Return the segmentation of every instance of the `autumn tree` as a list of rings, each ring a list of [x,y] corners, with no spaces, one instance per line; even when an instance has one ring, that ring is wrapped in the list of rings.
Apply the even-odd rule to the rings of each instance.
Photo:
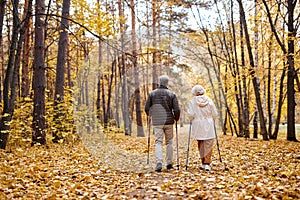
[[[3,28],[5,12],[6,2],[8,1],[4,0],[1,0],[0,3],[0,60],[1,58],[0,65],[0,66],[1,71],[4,67],[4,60],[3,43],[3,36],[2,31],[3,33]],[[3,75],[1,72],[0,79],[0,99],[2,102],[2,79]]]
[[[130,121],[129,116],[129,110],[128,105],[129,107],[128,93],[128,89],[126,67],[126,57],[127,57],[125,53],[125,40],[124,36],[125,30],[125,24],[124,5],[122,0],[118,0],[118,6],[120,22],[121,46],[121,60],[120,64],[121,68],[121,75],[122,81],[121,79],[122,85],[122,110],[124,125],[124,130],[126,135],[131,135]]]
[[[29,23],[30,18],[31,14],[28,10],[32,5],[32,1],[29,1],[24,10],[25,16],[23,25],[21,23],[19,17],[18,7],[19,5],[19,1],[14,1],[12,5],[13,7],[13,32],[9,52],[9,56],[4,83],[4,89],[3,94],[4,100],[4,104],[1,121],[0,122],[0,148],[5,149],[7,142],[8,137],[10,130],[10,124],[14,113],[15,107],[15,103],[17,96],[18,81],[19,77],[19,72],[21,61],[21,54],[23,43],[25,39],[25,31]]]
[[[31,43],[31,31],[32,27],[31,26],[32,16],[31,16],[27,13],[32,13],[32,0],[26,0],[24,5],[25,7],[25,9],[23,15],[23,20],[29,20],[28,23],[27,27],[26,25],[25,35],[22,53],[22,64],[21,83],[20,82],[21,87],[20,89],[21,91],[21,96],[24,97],[28,97],[30,92],[30,67],[30,63]],[[28,19],[25,18],[27,17]]]
[[[13,30],[9,54],[9,58],[6,70],[6,74],[5,75],[3,95],[4,101],[4,106],[0,123],[0,147],[1,149],[5,149],[7,142],[10,127],[9,124],[12,118],[14,108],[15,92],[15,88],[16,80],[13,75],[17,72],[14,69],[16,57],[17,45],[20,26],[18,7],[19,5],[19,1],[14,1],[12,7],[13,5]],[[10,93],[11,88],[13,93]]]
[[[45,95],[46,79],[45,72],[46,74],[45,59],[45,54],[44,56],[45,48],[45,34],[44,36],[45,28],[45,0],[36,0],[35,11],[36,15],[35,16],[35,41],[34,46],[33,77],[33,90],[34,94],[33,101],[34,106],[32,127],[33,131],[32,138],[32,144],[38,143],[44,145],[46,144],[45,120]]]
[[[101,68],[103,56],[103,41],[100,39],[98,39],[98,64],[100,69],[99,69],[97,77],[97,98],[96,102],[97,116],[99,120],[103,122],[103,116],[101,112],[101,77],[102,75]],[[100,7],[100,0],[97,0],[97,6]],[[99,11],[97,15],[99,19],[101,17]],[[104,110],[103,112],[105,112]]]
[[[279,33],[274,25],[274,21],[271,16],[270,8],[266,1],[264,0],[263,1],[267,14],[267,16],[272,32],[274,35],[283,52],[286,56],[287,62],[287,140],[292,141],[297,141],[295,131],[295,105],[296,107],[295,100],[295,79],[296,75],[295,70],[295,37],[297,33],[297,30],[299,26],[299,22],[297,25],[297,21],[300,17],[299,14],[295,19],[296,6],[298,2],[297,0],[292,0],[288,1],[283,5],[287,8],[286,15],[287,19],[282,19],[287,27],[288,34],[287,36],[287,40],[283,41],[280,36]],[[278,2],[277,6],[280,11],[281,8],[281,3],[283,2]]]
[[[160,11],[159,5],[159,1],[157,0],[152,0],[152,45],[153,49],[152,62],[152,90],[156,89],[158,85],[158,77],[157,64],[158,56],[157,39],[157,34],[159,19],[159,13],[160,15],[159,9]]]
[[[140,83],[139,78],[140,80],[139,73],[137,55],[137,45],[136,30],[136,26],[135,17],[136,19],[135,10],[135,5],[134,0],[130,0],[131,15],[132,35],[132,47],[133,51],[132,52],[132,56],[134,72],[135,88],[134,92],[135,96],[135,105],[136,115],[137,131],[137,135],[143,137],[144,135],[143,123],[142,118],[141,102],[140,89]]]
[[[259,115],[260,120],[261,134],[263,135],[263,139],[266,140],[268,140],[268,136],[265,122],[263,110],[261,101],[260,92],[259,88],[257,75],[256,75],[254,67],[254,61],[250,41],[248,29],[246,19],[243,5],[241,0],[238,0],[240,11],[241,18],[241,22],[242,22],[245,35],[247,49],[248,51],[249,60],[251,68],[250,69],[250,73],[254,89],[256,101],[256,103]]]
[[[230,92],[231,87],[235,89],[234,95],[237,97],[234,99],[239,100],[236,95],[239,95],[237,80],[238,75],[236,67],[238,67],[238,63],[234,62],[234,53],[229,50],[234,49],[234,35],[229,35],[230,31],[222,22],[220,10],[217,5],[206,3],[200,4],[193,4],[189,5],[194,18],[196,21],[199,28],[203,34],[199,34],[197,31],[189,30],[185,31],[193,38],[191,43],[195,42],[200,46],[197,54],[193,47],[195,45],[188,43],[191,48],[190,53],[192,53],[197,61],[202,63],[201,67],[206,69],[207,73],[206,76],[213,90],[213,94],[220,114],[219,120],[221,125],[223,123],[222,127],[225,135],[226,134],[228,126],[232,134],[236,134],[238,136],[242,136],[237,130],[233,109],[230,105],[230,99],[227,97]],[[205,17],[200,10],[201,8],[206,9],[212,8],[215,5],[219,17],[218,22],[213,28],[209,27],[204,20]],[[223,112],[223,107],[225,108],[225,112]],[[238,101],[235,103],[239,104]]]
[[[54,142],[58,142],[63,137],[57,132],[62,131],[62,123],[64,116],[63,111],[60,105],[60,103],[64,101],[64,97],[65,77],[65,68],[67,56],[68,38],[69,20],[70,0],[63,0],[61,24],[60,25],[59,32],[58,51],[57,55],[56,72],[55,90],[54,99],[54,105],[57,112],[55,115],[55,120],[57,127],[58,125],[56,132],[53,132],[53,140]]]

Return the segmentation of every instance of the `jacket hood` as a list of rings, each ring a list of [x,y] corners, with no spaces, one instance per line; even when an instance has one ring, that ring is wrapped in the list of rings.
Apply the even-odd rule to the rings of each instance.
[[[208,97],[202,95],[200,96],[196,96],[195,99],[196,102],[199,107],[202,107],[206,106],[209,102],[209,101]]]

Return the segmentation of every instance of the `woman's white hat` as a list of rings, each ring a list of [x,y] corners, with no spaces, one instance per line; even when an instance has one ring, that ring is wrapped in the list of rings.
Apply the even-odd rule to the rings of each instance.
[[[191,91],[194,96],[203,95],[207,92],[206,91],[201,85],[195,85],[192,89],[192,91]]]

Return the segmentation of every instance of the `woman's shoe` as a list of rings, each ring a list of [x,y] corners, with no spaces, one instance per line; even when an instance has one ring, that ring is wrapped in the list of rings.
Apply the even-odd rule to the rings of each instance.
[[[206,171],[210,171],[211,169],[210,165],[209,164],[205,164],[204,168]]]

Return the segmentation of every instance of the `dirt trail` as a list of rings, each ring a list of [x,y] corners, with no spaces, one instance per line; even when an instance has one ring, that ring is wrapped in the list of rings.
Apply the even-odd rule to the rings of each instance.
[[[144,147],[139,146],[139,148],[144,148],[145,150],[143,153],[132,150],[130,147],[121,147],[113,141],[115,139],[110,139],[110,135],[106,135],[102,131],[92,134],[83,134],[83,140],[86,147],[99,161],[99,163],[104,167],[117,170],[132,172],[141,171],[145,172],[152,171],[156,165],[154,153],[154,136],[152,133],[150,136],[151,140],[150,145],[151,147],[149,157],[149,163],[147,166],[147,139],[148,133],[146,133],[146,137],[140,138],[133,136],[127,136],[130,137],[135,137],[136,140],[141,140],[142,142],[138,145],[144,145]],[[178,150],[180,166],[185,166],[187,149],[188,140],[189,124],[182,127],[178,126]],[[174,152],[174,166],[178,165],[177,164],[176,139],[175,125],[174,128],[174,138],[173,142]],[[191,139],[191,146],[195,146],[194,142]],[[192,147],[190,151],[194,151],[196,149]],[[164,146],[163,153],[165,153],[165,144]],[[192,154],[195,152],[189,152]]]

